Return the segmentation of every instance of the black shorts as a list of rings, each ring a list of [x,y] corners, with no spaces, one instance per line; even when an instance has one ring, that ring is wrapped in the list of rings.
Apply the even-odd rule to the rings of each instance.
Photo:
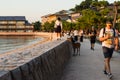
[[[95,43],[96,42],[95,38],[94,40],[90,40],[90,43]]]
[[[103,48],[103,52],[104,58],[111,58],[113,53],[114,48],[113,48],[101,47]]]
[[[96,41],[96,36],[91,36],[90,38],[90,42],[93,43],[97,42]]]
[[[61,31],[61,26],[57,26],[57,28],[55,28],[55,32],[60,33]]]

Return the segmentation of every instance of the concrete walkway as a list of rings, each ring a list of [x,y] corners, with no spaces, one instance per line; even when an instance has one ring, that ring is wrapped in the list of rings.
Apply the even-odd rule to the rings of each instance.
[[[89,40],[86,39],[85,38],[83,43],[81,43],[81,52],[80,50],[81,55],[79,56],[72,56],[72,57],[66,66],[61,80],[108,80],[108,79],[103,73],[103,69],[104,59],[102,51],[101,45],[96,43],[95,45],[95,49],[94,51],[90,49],[90,44]],[[114,52],[113,56],[111,60],[111,67],[112,73],[114,77],[113,76],[113,80],[120,80],[120,54],[115,52]]]

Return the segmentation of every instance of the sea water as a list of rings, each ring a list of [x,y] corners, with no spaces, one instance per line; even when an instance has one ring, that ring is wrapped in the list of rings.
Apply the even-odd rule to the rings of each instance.
[[[43,38],[39,36],[0,36],[0,54],[13,50],[17,48],[19,48],[23,47],[27,45],[30,45],[42,40]]]

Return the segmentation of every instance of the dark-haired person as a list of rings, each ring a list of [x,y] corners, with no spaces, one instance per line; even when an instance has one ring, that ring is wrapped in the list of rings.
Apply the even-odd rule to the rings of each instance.
[[[91,50],[94,50],[94,48],[96,40],[97,31],[95,29],[93,25],[92,28],[89,33],[90,39]]]
[[[62,22],[60,17],[59,16],[55,22],[55,25],[54,26],[57,38],[57,40],[60,40],[61,38],[62,24]]]

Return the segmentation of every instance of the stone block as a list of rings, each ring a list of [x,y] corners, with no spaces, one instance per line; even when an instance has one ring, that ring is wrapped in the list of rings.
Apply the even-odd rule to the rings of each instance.
[[[52,49],[48,51],[45,55],[45,60],[46,60],[49,72],[48,76],[49,74],[49,80],[56,80],[56,76],[55,76],[57,68],[55,67],[57,67],[55,61],[56,63],[56,59],[55,56],[56,58],[55,51],[56,50]]]
[[[39,80],[43,80],[42,77],[43,79],[41,68],[41,61],[40,57],[36,57],[33,61],[35,70],[36,73],[39,78]]]
[[[41,55],[41,68],[43,69],[41,69],[43,76],[43,80],[49,80],[50,74],[50,69],[51,71],[50,66],[46,55],[47,53],[48,52],[44,53],[45,54]]]
[[[19,67],[21,71],[22,79],[25,80],[33,80],[29,78],[31,78],[29,74],[29,69],[27,64],[25,64]]]
[[[0,80],[12,80],[11,77],[10,72],[6,72],[8,73],[4,73],[4,74],[0,76]]]
[[[12,80],[23,80],[21,74],[21,70],[18,68],[15,69],[10,71],[11,76]]]
[[[35,65],[32,59],[29,63],[28,61],[29,73],[30,71],[30,76],[32,76],[33,80],[40,80],[38,75],[35,70]]]

